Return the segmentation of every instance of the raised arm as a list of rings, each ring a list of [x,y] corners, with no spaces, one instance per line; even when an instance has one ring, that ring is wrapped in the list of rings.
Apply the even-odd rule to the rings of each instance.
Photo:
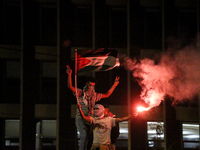
[[[88,122],[90,122],[90,117],[89,116],[85,116],[81,108],[81,104],[79,102],[78,104],[79,110],[81,114],[82,118]]]
[[[116,118],[115,122],[120,122],[127,121],[134,116],[135,117],[137,117],[138,113],[134,113],[134,114],[124,117],[120,118]]]
[[[113,92],[116,87],[119,83],[120,76],[119,78],[118,75],[115,79],[115,81],[111,88],[109,89],[107,93],[102,93],[101,99],[102,98],[108,98]]]
[[[72,71],[69,66],[70,65],[66,65],[66,72],[68,75],[68,87],[74,94],[75,92],[75,88],[76,87],[72,86],[72,79],[71,74],[72,76]]]

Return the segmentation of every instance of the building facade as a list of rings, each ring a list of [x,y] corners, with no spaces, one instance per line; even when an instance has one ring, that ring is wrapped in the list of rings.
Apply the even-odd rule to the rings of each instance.
[[[124,57],[140,61],[146,59],[152,60],[155,64],[159,64],[162,54],[169,52],[175,52],[195,44],[197,52],[199,49],[199,18],[200,2],[196,0],[85,0],[31,0],[27,1],[21,0],[0,0],[0,62],[1,69],[0,78],[1,82],[0,91],[0,137],[1,149],[5,150],[18,149],[24,150],[39,149],[57,150],[72,149],[78,149],[78,140],[77,131],[74,121],[74,112],[76,108],[76,100],[74,96],[67,87],[67,83],[66,64],[70,65],[74,73],[75,49],[82,50],[100,48],[113,48],[118,50],[120,59]],[[138,118],[132,120],[121,124],[121,133],[116,145],[118,149],[145,150],[155,149],[164,150],[172,150],[199,149],[199,103],[198,92],[194,93],[192,98],[187,98],[182,101],[174,101],[173,97],[167,95],[158,106],[154,107],[148,111],[140,113]],[[113,83],[116,76],[120,76],[120,83],[119,85],[108,100],[112,112],[120,117],[128,114],[134,112],[137,105],[145,102],[141,100],[142,88],[136,77],[132,76],[133,70],[127,70],[124,66],[105,72],[87,73],[78,77],[79,85],[81,87],[83,83],[82,76],[95,76],[97,79],[96,91],[105,92]]]

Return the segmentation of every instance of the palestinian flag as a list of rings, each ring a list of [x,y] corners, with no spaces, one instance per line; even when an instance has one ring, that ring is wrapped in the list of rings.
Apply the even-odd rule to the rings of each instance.
[[[91,71],[95,72],[100,71],[107,71],[112,69],[117,66],[120,66],[117,50],[112,49],[108,48],[98,48],[100,49],[90,50],[78,50],[77,53],[77,69],[78,73],[87,72],[91,72]]]

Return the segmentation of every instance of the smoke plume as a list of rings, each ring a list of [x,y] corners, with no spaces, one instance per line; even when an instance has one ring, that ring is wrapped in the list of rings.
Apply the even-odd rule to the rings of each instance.
[[[149,105],[149,109],[153,107],[158,106],[164,98],[166,96],[172,97],[175,102],[179,102],[183,100],[191,100],[200,90],[200,56],[195,46],[188,46],[174,53],[169,52],[162,54],[158,63],[151,59],[146,58],[139,61],[124,56],[120,59],[123,59],[123,63],[121,65],[132,72],[132,76],[139,80],[137,80],[142,89],[141,96],[140,94],[141,99],[145,101]]]

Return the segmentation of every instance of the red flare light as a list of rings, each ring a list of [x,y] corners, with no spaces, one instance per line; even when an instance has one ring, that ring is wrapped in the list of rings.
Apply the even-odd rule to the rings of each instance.
[[[138,113],[139,112],[147,111],[149,109],[142,106],[138,106],[137,109]]]

